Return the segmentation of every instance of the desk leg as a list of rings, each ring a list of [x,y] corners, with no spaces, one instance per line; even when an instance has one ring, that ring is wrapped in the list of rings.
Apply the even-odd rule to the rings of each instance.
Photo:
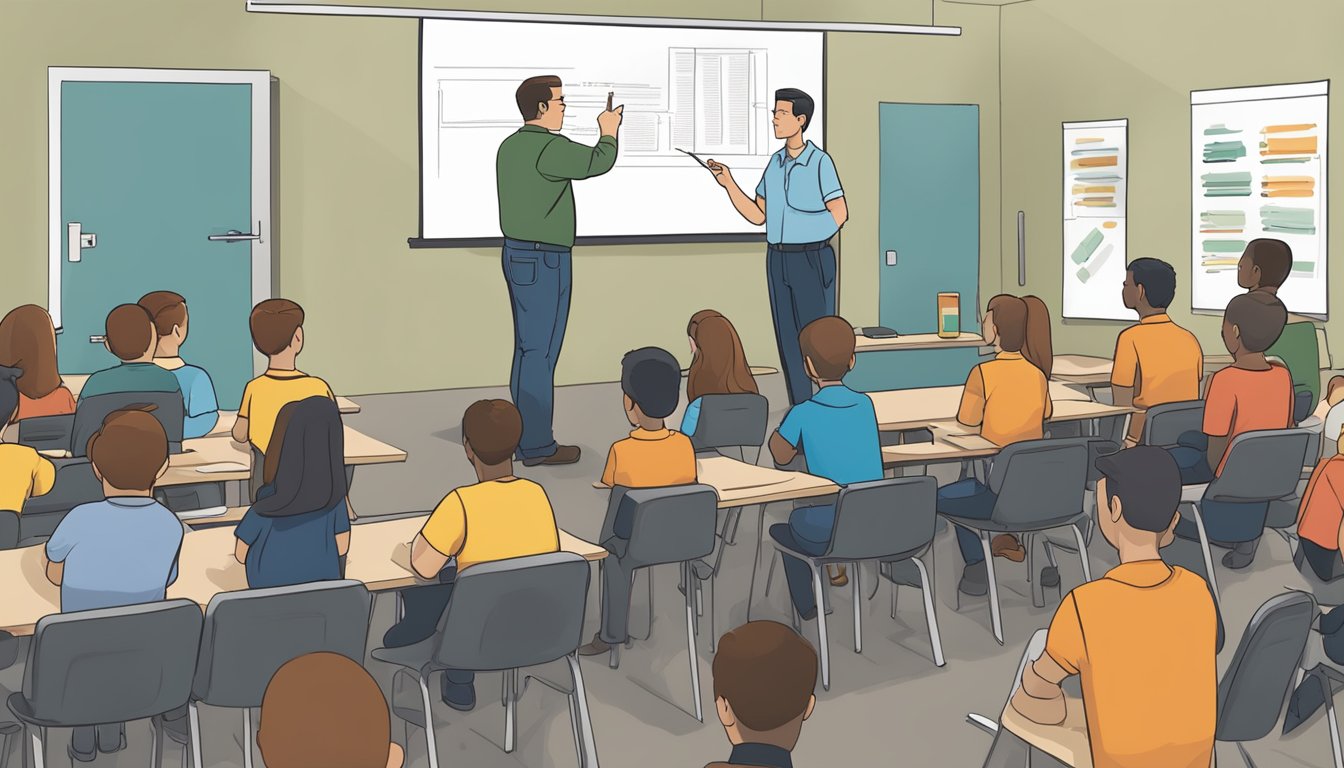
[[[764,528],[764,520],[766,508],[766,504],[760,504],[758,508],[758,531],[747,605],[747,622],[752,621],[752,608],[754,601],[754,587],[759,567],[761,553],[766,532]]]
[[[245,506],[244,498],[247,481],[228,481],[223,483],[224,491],[225,506],[230,507]]]

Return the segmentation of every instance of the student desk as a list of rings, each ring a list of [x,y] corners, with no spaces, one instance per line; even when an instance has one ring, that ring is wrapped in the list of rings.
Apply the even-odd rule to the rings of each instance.
[[[964,386],[941,387],[894,390],[867,393],[873,402],[881,431],[900,431],[926,428],[931,422],[956,420]],[[1050,381],[1049,388],[1054,414],[1049,421],[1086,420],[1114,414],[1102,412],[1097,415],[1090,415],[1092,406],[1102,405],[1089,400],[1086,394],[1062,382]]]
[[[1054,356],[1051,376],[1053,380],[1089,387],[1109,387],[1113,363],[1112,358],[1096,357],[1084,355],[1065,354]]]
[[[1071,768],[1093,768],[1083,703],[1078,697],[1068,696],[1066,700],[1067,712],[1065,721],[1061,725],[1051,726],[1039,725],[1026,719],[1010,706],[1006,706],[1000,720],[1000,727],[1019,739],[1032,749],[1046,754]],[[997,766],[1020,765],[999,753],[1000,742],[996,740],[995,749],[985,764]],[[1030,765],[1029,757],[1026,764]]]
[[[961,333],[957,338],[941,338],[936,333],[916,334],[902,334],[892,338],[876,339],[863,336],[860,329],[856,328],[856,353],[869,352],[915,350],[965,348],[988,346],[981,335],[970,333]]]

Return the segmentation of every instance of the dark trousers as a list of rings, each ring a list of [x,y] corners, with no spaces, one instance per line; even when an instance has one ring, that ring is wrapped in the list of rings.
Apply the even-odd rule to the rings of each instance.
[[[553,433],[554,393],[554,376],[566,329],[570,305],[572,274],[570,248],[506,239],[502,257],[502,265],[510,296],[514,323],[515,346],[510,382],[510,393],[522,416],[523,431],[518,450],[519,457],[525,459],[542,458],[554,454],[557,448]]]
[[[402,619],[385,633],[382,644],[386,647],[403,647],[426,640],[435,634],[442,616],[450,601],[456,574],[456,566],[449,566],[439,573],[439,583],[408,588],[400,591],[404,610]],[[450,669],[445,671],[442,686],[445,692],[450,685],[473,685],[475,673]]]
[[[829,548],[834,526],[835,510],[833,505],[799,508],[792,511],[788,524],[773,524],[769,530],[771,537],[785,546],[808,555],[817,556],[824,554]],[[810,617],[817,609],[813,585],[813,576],[810,564],[800,559],[785,554],[783,558],[783,568],[793,604],[800,617]]]
[[[809,323],[824,316],[833,315],[836,309],[836,259],[834,251],[828,244],[799,251],[785,251],[771,244],[767,250],[767,267],[769,295],[779,356],[791,403],[795,405],[810,399],[813,393],[813,385],[806,372],[798,338],[800,331]]]
[[[936,507],[938,512],[954,516],[977,520],[989,520],[992,516],[996,501],[996,496],[989,488],[973,478],[966,478],[938,489]],[[984,561],[984,554],[980,538],[975,534],[958,526],[954,526],[959,547],[966,565],[973,565]]]
[[[1214,475],[1208,464],[1208,436],[1200,432],[1189,431],[1181,435],[1176,446],[1168,449],[1178,466],[1183,485],[1196,485],[1212,482]]]

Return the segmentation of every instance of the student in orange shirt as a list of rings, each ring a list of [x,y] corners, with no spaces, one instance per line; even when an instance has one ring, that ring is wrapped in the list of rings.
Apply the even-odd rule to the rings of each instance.
[[[15,421],[34,417],[73,414],[77,403],[70,390],[63,384],[58,369],[55,329],[50,316],[44,309],[35,305],[24,305],[11,310],[0,322],[0,365],[22,369],[23,374],[18,381],[20,397]]]
[[[1044,653],[1024,669],[1021,684],[1009,704],[1024,717],[1046,726],[1064,722],[1067,707],[1060,683],[1070,675],[1080,675],[1092,763],[1096,768],[1205,767],[1212,763],[1217,703],[1217,614],[1207,583],[1197,575],[1162,561],[1158,548],[1171,541],[1181,493],[1179,471],[1169,454],[1155,446],[1140,446],[1098,459],[1099,527],[1106,540],[1118,550],[1120,564],[1101,578],[1077,587],[1064,598],[1051,623]]]
[[[1344,542],[1344,455],[1337,454],[1322,459],[1314,469],[1300,505],[1297,523],[1299,542],[1294,559],[1296,565],[1305,575],[1309,573],[1322,581],[1331,582],[1344,578],[1344,560],[1341,556],[1341,546]]]
[[[1044,422],[1052,413],[1048,382],[1053,360],[1048,310],[1039,297],[1000,295],[990,299],[982,325],[986,341],[999,350],[994,360],[974,366],[966,382],[957,418],[965,426],[976,427],[981,436],[1000,447],[1024,440],[1041,439],[1044,435]],[[987,486],[972,477],[938,489],[937,511],[947,514],[985,520],[991,517],[996,499]],[[988,590],[987,571],[979,538],[958,527],[957,538],[966,565],[958,589],[970,596],[983,596]],[[1019,562],[1025,559],[1025,550],[1015,536],[1004,534],[995,537],[992,543],[993,555]]]
[[[633,529],[631,515],[621,513],[621,501],[627,489],[688,485],[696,482],[696,459],[691,440],[683,434],[666,428],[665,419],[673,413],[678,405],[681,382],[680,367],[671,353],[659,348],[649,347],[629,352],[622,360],[623,403],[628,422],[635,428],[628,437],[611,446],[601,485],[613,488],[599,541],[613,555],[604,560],[602,569],[603,589],[601,629],[592,641],[579,649],[581,655],[590,656],[608,653],[613,645],[627,641],[632,575],[636,564],[627,561],[625,554]]]
[[[1174,269],[1164,261],[1151,258],[1141,258],[1129,263],[1122,291],[1125,306],[1138,312],[1140,323],[1123,331],[1117,339],[1110,382],[1115,405],[1136,407],[1142,410],[1131,417],[1127,443],[1132,446],[1142,438],[1145,410],[1158,405],[1199,399],[1199,386],[1203,371],[1202,350],[1195,336],[1171,320],[1165,311],[1176,294],[1176,277]]]

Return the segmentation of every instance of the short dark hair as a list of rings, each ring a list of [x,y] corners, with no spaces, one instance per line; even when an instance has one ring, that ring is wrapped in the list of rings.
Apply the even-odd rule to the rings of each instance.
[[[654,419],[662,419],[672,414],[678,405],[681,382],[680,367],[675,357],[668,351],[657,347],[645,347],[627,353],[622,360],[622,373],[621,384],[623,393],[634,402],[645,416]]]
[[[295,333],[305,323],[305,314],[303,308],[294,301],[281,298],[260,301],[251,312],[249,325],[254,345],[261,354],[271,356],[281,353],[291,345]]]
[[[714,697],[727,700],[740,723],[756,733],[767,733],[787,725],[805,714],[815,689],[817,673],[817,654],[809,642],[787,626],[773,621],[752,621],[728,632],[721,637],[712,665]]]
[[[1153,308],[1166,309],[1174,298],[1176,287],[1176,276],[1174,268],[1168,263],[1158,259],[1145,257],[1133,260],[1126,268],[1132,274],[1134,284],[1143,288],[1146,299]]]
[[[793,88],[782,88],[775,91],[775,102],[785,101],[790,103],[794,115],[807,118],[800,129],[804,132],[812,125],[815,103],[811,96],[799,89]]]
[[[1106,478],[1106,492],[1108,505],[1117,497],[1121,500],[1123,517],[1127,524],[1136,529],[1157,533],[1165,531],[1170,527],[1180,502],[1182,486],[1179,468],[1169,452],[1160,447],[1141,445],[1098,458],[1095,467]]]
[[[1245,349],[1253,353],[1266,351],[1277,341],[1287,323],[1287,310],[1283,303],[1275,296],[1266,292],[1256,291],[1235,296],[1228,304],[1224,316],[1225,322],[1238,327],[1240,340]]]
[[[855,355],[856,339],[853,327],[848,322],[837,316],[826,316],[813,321],[803,328],[799,335],[801,352],[805,359],[810,359],[816,374],[821,380],[838,381],[849,372]]]
[[[478,401],[469,406],[463,417],[462,427],[463,439],[470,444],[472,451],[481,462],[490,466],[502,464],[514,455],[522,435],[522,421],[520,413],[514,404],[506,400],[496,399]]]
[[[538,104],[548,102],[551,98],[551,88],[562,88],[562,81],[558,76],[550,75],[530,77],[521,83],[516,92],[516,102],[521,115],[525,121],[536,120],[540,115]]]
[[[168,459],[168,441],[164,428],[157,418],[149,412],[154,407],[133,407],[108,414],[100,428],[89,440],[87,452],[93,466],[107,483],[117,489],[129,491],[147,491],[153,488],[159,470]]]
[[[137,304],[123,304],[114,308],[107,316],[105,328],[107,345],[112,353],[122,361],[130,361],[139,358],[152,351],[155,343],[155,331],[152,317],[145,309]]]
[[[1249,255],[1254,266],[1260,269],[1261,277],[1261,287],[1269,287],[1278,288],[1285,282],[1291,271],[1293,258],[1290,246],[1282,240],[1271,238],[1258,238],[1249,242],[1243,255]]]

